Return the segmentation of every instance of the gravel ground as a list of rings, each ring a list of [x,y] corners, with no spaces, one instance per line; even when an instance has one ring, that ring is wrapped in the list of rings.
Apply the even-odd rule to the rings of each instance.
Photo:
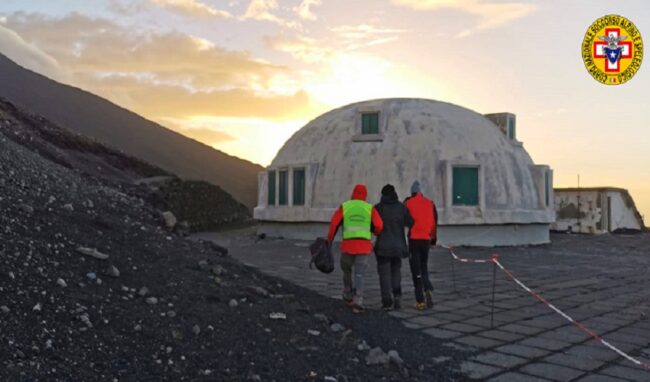
[[[205,242],[192,242],[165,230],[161,213],[150,205],[146,188],[125,181],[128,163],[119,169],[110,166],[111,177],[89,174],[89,160],[97,160],[98,153],[90,154],[82,167],[51,160],[59,155],[54,148],[45,155],[41,146],[26,145],[28,128],[18,111],[2,106],[0,118],[0,380],[107,380],[111,381],[212,380],[292,381],[297,380],[352,381],[385,380],[460,380],[451,369],[453,362],[440,365],[422,355],[417,349],[441,345],[405,327],[397,320],[377,311],[355,317],[335,300],[325,299],[305,289],[263,275],[229,257],[224,248]],[[463,355],[449,352],[455,360]]]

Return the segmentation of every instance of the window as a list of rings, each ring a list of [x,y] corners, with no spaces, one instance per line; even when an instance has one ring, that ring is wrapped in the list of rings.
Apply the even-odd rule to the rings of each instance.
[[[282,170],[284,171],[279,171],[279,205],[287,205],[288,197],[288,171],[286,170]]]
[[[479,203],[479,167],[453,167],[452,186],[452,193],[453,197],[452,204],[456,206],[477,206]]]
[[[545,206],[548,207],[549,207],[550,201],[550,186],[551,188],[550,179],[550,175],[548,171],[545,171]]]
[[[372,113],[362,113],[362,134],[379,134],[379,112],[374,112]]]
[[[276,197],[276,172],[274,171],[269,171],[268,174],[268,205],[275,205]]]
[[[515,117],[511,116],[508,116],[507,121],[507,135],[508,139],[513,140],[517,139],[516,138],[516,121]]]
[[[300,206],[305,205],[305,169],[293,169],[293,205]]]

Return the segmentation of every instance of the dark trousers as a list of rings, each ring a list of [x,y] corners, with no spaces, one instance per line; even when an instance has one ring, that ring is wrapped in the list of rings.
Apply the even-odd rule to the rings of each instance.
[[[393,296],[396,298],[400,298],[402,293],[401,288],[401,258],[395,257],[377,256],[377,268],[378,272],[382,299],[382,302],[388,302],[393,300]]]
[[[410,258],[409,260],[415,292],[416,301],[420,303],[424,301],[424,291],[433,291],[433,287],[429,278],[428,265],[428,257],[430,246],[430,240],[409,240],[409,246]]]

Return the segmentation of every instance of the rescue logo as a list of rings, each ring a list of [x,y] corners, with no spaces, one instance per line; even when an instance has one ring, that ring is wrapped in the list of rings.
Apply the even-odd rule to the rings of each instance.
[[[593,78],[606,85],[620,85],[630,80],[640,68],[643,57],[643,42],[640,32],[632,22],[626,18],[618,15],[607,15],[596,20],[586,31],[582,46],[582,57],[586,68]]]

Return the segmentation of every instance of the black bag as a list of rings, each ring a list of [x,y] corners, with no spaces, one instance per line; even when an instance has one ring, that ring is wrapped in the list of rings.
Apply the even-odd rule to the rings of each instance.
[[[333,272],[334,268],[334,261],[329,243],[323,238],[319,237],[310,245],[311,259],[309,266],[311,270],[313,269],[312,265],[315,264],[316,268],[322,272],[327,274]]]

